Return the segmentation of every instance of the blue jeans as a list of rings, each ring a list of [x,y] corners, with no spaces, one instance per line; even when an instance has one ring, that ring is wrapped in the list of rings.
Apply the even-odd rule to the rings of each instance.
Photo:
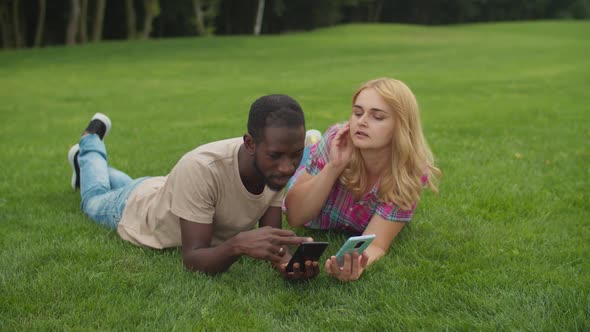
[[[82,199],[81,204],[81,208],[86,215],[97,223],[104,225],[112,229],[116,228],[122,216],[127,200],[131,193],[146,177],[133,180],[125,173],[108,166],[107,159],[106,148],[103,142],[97,134],[83,136],[79,142],[80,150],[78,157],[78,162],[80,169],[80,190]]]

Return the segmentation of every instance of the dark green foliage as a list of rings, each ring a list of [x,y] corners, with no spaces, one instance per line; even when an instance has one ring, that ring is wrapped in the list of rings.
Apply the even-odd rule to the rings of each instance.
[[[266,0],[262,24],[262,34],[280,34],[297,31],[303,31],[352,22],[390,22],[431,25],[502,21],[552,19],[588,19],[590,15],[590,0],[449,0],[445,1],[433,0],[299,0],[295,1],[281,0]],[[32,47],[35,34],[39,7],[38,0],[2,0],[0,4],[0,28],[3,48],[22,47]],[[253,34],[258,0],[201,0],[201,4],[215,8],[207,14],[206,22],[208,31],[218,35]],[[197,34],[197,30],[193,0],[178,0],[176,1],[159,1],[159,15],[153,19],[151,37],[160,38],[170,37],[193,36]],[[42,45],[64,44],[65,40],[65,31],[70,13],[70,1],[47,1],[47,9]],[[103,37],[108,40],[124,39],[128,37],[126,22],[127,14],[124,1],[107,0],[104,20]],[[133,6],[136,16],[136,28],[140,30],[145,15],[144,0],[132,0]],[[23,37],[22,45],[16,47],[13,12],[16,3]],[[93,25],[95,0],[88,0],[89,8],[87,20],[89,26]]]

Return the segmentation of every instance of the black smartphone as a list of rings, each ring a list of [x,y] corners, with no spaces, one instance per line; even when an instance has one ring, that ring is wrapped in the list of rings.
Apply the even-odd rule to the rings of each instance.
[[[299,245],[299,246],[293,255],[286,268],[288,272],[293,272],[293,264],[299,263],[300,267],[300,271],[305,272],[305,261],[309,260],[314,261],[318,261],[320,257],[327,247],[329,243],[327,242],[305,242]]]

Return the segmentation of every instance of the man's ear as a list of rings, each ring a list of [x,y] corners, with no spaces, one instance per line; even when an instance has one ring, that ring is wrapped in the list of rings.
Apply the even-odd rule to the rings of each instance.
[[[243,137],[244,144],[249,155],[253,156],[255,152],[255,148],[256,144],[254,139],[249,133],[245,133]]]

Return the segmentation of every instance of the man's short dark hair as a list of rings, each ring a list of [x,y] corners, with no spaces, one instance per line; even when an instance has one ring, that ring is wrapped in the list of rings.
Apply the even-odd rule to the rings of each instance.
[[[261,97],[252,104],[250,109],[247,127],[249,133],[256,141],[260,142],[264,139],[263,135],[265,127],[287,127],[292,128],[301,126],[305,127],[304,115],[301,107],[298,102],[289,96],[281,94],[274,94]]]

